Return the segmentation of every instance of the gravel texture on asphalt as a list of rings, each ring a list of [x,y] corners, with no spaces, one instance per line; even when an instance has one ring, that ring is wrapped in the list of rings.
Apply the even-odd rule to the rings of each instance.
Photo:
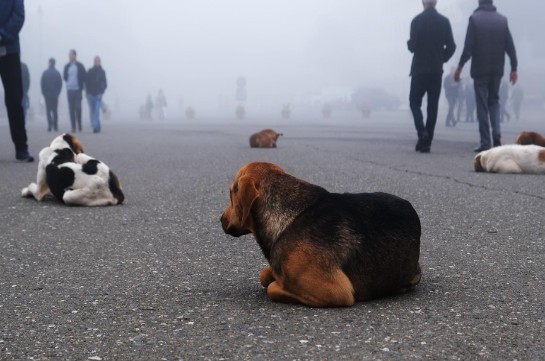
[[[20,197],[20,190],[35,179],[37,164],[16,164],[6,122],[0,126],[0,360],[9,360],[359,360],[545,360],[545,285],[543,278],[545,259],[545,176],[477,174],[472,171],[473,147],[477,145],[476,124],[462,124],[452,131],[440,127],[430,155],[414,152],[415,135],[408,113],[382,114],[367,120],[290,121],[249,120],[228,124],[219,120],[199,123],[134,123],[128,121],[105,123],[101,134],[82,133],[81,138],[87,153],[104,161],[119,175],[126,194],[125,205],[106,208],[66,207],[51,199],[41,203]],[[302,306],[271,303],[257,279],[265,260],[251,235],[236,239],[223,234],[219,219],[228,202],[228,187],[239,166],[257,160],[276,162],[293,175],[336,192],[389,192],[410,200],[419,214],[423,228],[421,255],[423,280],[415,292],[356,305],[347,309],[315,309]],[[284,133],[275,149],[249,149],[248,135],[267,126]],[[55,136],[37,123],[29,124],[29,135],[34,155]],[[512,123],[505,126],[504,143],[509,143],[524,126],[543,131],[543,125]]]

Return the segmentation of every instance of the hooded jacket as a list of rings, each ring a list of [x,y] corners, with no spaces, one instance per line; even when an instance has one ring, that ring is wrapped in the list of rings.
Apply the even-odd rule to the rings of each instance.
[[[505,53],[509,56],[511,63],[511,72],[517,71],[518,61],[514,42],[508,25],[508,21],[506,17],[498,13],[496,7],[489,3],[482,3],[470,18],[465,43],[464,50],[459,63],[461,69],[469,59],[472,59],[471,70],[471,74],[472,78],[476,78],[490,76],[503,76],[505,65]]]

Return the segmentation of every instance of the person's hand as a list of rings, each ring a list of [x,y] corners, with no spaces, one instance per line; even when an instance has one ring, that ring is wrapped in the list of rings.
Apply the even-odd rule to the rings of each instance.
[[[510,76],[510,80],[513,85],[515,85],[517,83],[518,79],[518,73],[516,71],[512,71],[514,72],[511,72]]]
[[[460,67],[458,67],[455,72],[454,75],[454,79],[456,82],[460,82],[461,78],[462,68]]]

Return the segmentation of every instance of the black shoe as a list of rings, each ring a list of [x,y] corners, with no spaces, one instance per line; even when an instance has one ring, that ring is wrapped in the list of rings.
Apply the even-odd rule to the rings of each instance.
[[[34,162],[34,158],[29,154],[28,150],[24,150],[26,151],[17,151],[16,154],[16,158],[17,160],[22,162],[26,162],[31,163],[29,162]]]
[[[420,151],[422,153],[430,153],[431,151],[431,147],[427,145],[424,145]]]
[[[415,151],[420,152],[422,149],[424,145],[423,140],[422,142],[422,138],[419,138],[419,139],[415,147]]]
[[[499,139],[495,139],[493,142],[493,147],[498,147],[502,145],[500,140]]]
[[[479,153],[490,149],[490,148],[482,146],[480,146],[474,149],[475,154],[476,153]]]

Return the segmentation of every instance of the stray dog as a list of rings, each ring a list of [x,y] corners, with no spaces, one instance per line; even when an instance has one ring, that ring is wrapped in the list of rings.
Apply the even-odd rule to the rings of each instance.
[[[421,270],[419,265],[421,224],[417,213],[408,201],[386,193],[337,194],[293,177],[273,163],[256,162],[247,164],[240,169],[230,187],[230,203],[221,217],[222,228],[226,234],[236,237],[252,233],[269,264],[259,274],[260,283],[266,288],[268,297],[274,302],[299,303],[316,307],[334,307],[351,306],[356,302],[413,290],[421,280]]]
[[[545,174],[545,148],[535,145],[506,145],[504,146],[496,147],[478,154],[474,159],[474,168],[476,172],[506,173],[521,174]]]
[[[249,143],[250,143],[250,147],[255,148],[275,148],[277,147],[276,143],[278,138],[284,134],[278,133],[271,129],[266,129],[261,131],[250,136]]]
[[[537,145],[543,147],[545,147],[545,137],[542,135],[538,133],[534,132],[522,132],[517,136],[516,140],[516,144],[523,145]]]
[[[33,197],[40,202],[47,196],[52,194],[59,201],[68,205],[91,206],[101,206],[122,204],[124,200],[124,195],[118,177],[103,163],[83,153],[83,148],[79,140],[74,136],[65,133],[55,138],[49,146],[42,149],[39,155],[39,163],[36,183],[32,183],[21,191],[22,197]]]

